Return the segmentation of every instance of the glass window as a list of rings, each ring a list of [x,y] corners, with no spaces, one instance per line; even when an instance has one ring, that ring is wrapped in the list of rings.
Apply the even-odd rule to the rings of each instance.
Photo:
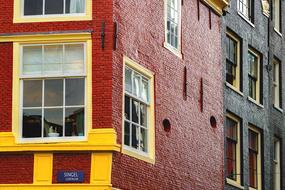
[[[237,0],[237,5],[239,13],[240,13],[250,21],[253,22],[253,15],[254,11],[253,13],[254,9],[252,8],[253,2],[252,4],[253,0]]]
[[[278,108],[280,108],[282,107],[281,102],[282,95],[281,94],[282,90],[281,92],[281,87],[280,83],[281,79],[281,71],[280,69],[281,65],[280,61],[279,61],[275,59],[274,58],[273,65],[273,78],[274,94],[274,106]]]
[[[280,164],[281,159],[280,159],[281,157],[280,152],[281,154],[280,141],[278,138],[275,138],[274,141],[274,155],[273,159],[274,169],[273,171],[274,175],[274,190],[281,190],[281,162]]]
[[[179,50],[180,48],[180,27],[181,20],[180,16],[181,12],[181,0],[166,0],[166,24],[165,28],[166,34],[166,43],[170,46],[176,50]]]
[[[71,44],[54,44],[32,45],[22,45],[22,63],[21,82],[23,91],[22,92],[22,104],[21,108],[22,112],[22,138],[40,138],[81,136],[85,136],[85,60],[85,43],[73,43]],[[71,52],[75,52],[73,56],[67,58]],[[69,69],[64,69],[67,64]]]
[[[124,145],[134,150],[139,150],[137,151],[148,153],[148,144],[149,124],[148,120],[149,112],[149,79],[143,75],[139,73],[127,66],[125,68],[125,94],[124,105],[125,103],[124,110]]]
[[[239,50],[239,41],[235,38],[231,36],[233,35],[227,34],[226,43],[226,81],[238,90],[239,90],[240,86],[240,77]]]
[[[281,32],[281,1],[279,0],[273,0],[273,4],[272,2],[273,8],[273,12],[274,28],[279,32]]]
[[[259,185],[260,183],[261,177],[260,179],[261,173],[261,168],[260,151],[259,132],[258,134],[255,130],[249,129],[248,139],[249,155],[249,186],[256,189],[260,189]]]
[[[240,129],[239,120],[238,118],[228,113],[225,121],[226,129],[226,174],[227,180],[229,179],[234,181],[238,183],[239,185],[241,182],[240,161],[240,137],[239,133]]]
[[[24,1],[24,11],[23,15],[25,16],[46,15],[65,15],[76,14],[85,13],[85,0],[21,0]]]
[[[248,74],[249,80],[249,96],[253,99],[257,101],[259,103],[260,100],[259,99],[260,88],[259,85],[259,57],[255,54],[250,51],[248,53],[248,62],[249,70]]]

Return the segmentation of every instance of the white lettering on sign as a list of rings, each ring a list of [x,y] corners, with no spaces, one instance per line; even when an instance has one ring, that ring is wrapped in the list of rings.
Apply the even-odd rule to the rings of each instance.
[[[69,177],[74,178],[78,178],[78,173],[76,172],[64,172],[64,176],[65,178]]]

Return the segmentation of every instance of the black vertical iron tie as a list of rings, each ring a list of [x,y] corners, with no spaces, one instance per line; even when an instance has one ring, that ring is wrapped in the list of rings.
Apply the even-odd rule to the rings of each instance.
[[[101,47],[104,51],[105,43],[105,22],[103,19],[101,29]]]

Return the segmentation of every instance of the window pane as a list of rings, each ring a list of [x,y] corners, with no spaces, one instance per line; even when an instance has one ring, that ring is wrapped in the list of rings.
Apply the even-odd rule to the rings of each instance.
[[[65,136],[84,136],[84,108],[66,108],[65,113]]]
[[[51,109],[44,109],[44,136],[47,137],[55,137],[62,136],[63,122],[63,109],[61,108],[53,108]]]
[[[232,179],[236,179],[236,144],[229,140],[227,140],[226,154],[227,158],[227,177],[231,178]]]
[[[142,83],[141,97],[144,101],[148,102],[148,88],[149,88],[148,84],[148,80],[144,79],[143,78]]]
[[[131,146],[136,149],[138,148],[139,138],[139,130],[137,126],[136,125],[132,125],[131,134],[132,134],[131,141]]]
[[[140,122],[140,124],[145,127],[147,127],[147,106],[143,104],[141,104],[140,119],[141,124]]]
[[[44,82],[45,86],[44,93],[44,105],[47,106],[63,106],[63,80],[61,79],[53,79],[49,80],[45,80]]]
[[[66,82],[65,85],[66,90],[65,95],[65,104],[66,106],[77,105],[85,105],[84,101],[85,83],[85,79],[83,78],[75,78],[73,79],[66,79],[65,82]]]
[[[66,0],[66,13],[84,13],[85,11],[85,0]]]
[[[249,148],[253,150],[258,151],[258,134],[254,132],[251,130],[249,130],[249,134],[248,139],[249,137],[248,141],[249,139]]]
[[[140,112],[139,102],[135,101],[136,100],[132,100],[132,121],[136,123],[140,122],[139,121],[139,110]]]
[[[124,129],[124,144],[130,146],[130,126],[129,122],[126,122],[125,120]]]
[[[226,120],[226,124],[227,128],[226,130],[228,139],[229,138],[235,140],[237,140],[237,122],[236,122],[233,120],[227,117]]]
[[[138,97],[139,97],[140,91],[140,75],[136,73],[134,73],[133,89],[133,94]]]
[[[61,45],[47,45],[45,46],[44,47],[44,66],[43,70],[45,74],[61,74],[62,72],[62,67],[63,51],[63,46]]]
[[[124,109],[125,112],[124,118],[125,117],[124,119],[130,120],[130,98],[127,96],[125,96],[125,109],[124,107],[125,111]]]
[[[65,44],[64,68],[64,72],[68,73],[72,72],[73,73],[83,73],[84,71],[84,44]]]
[[[23,107],[41,107],[42,105],[42,80],[25,80],[27,81],[23,81]]]
[[[23,125],[22,131],[23,129],[22,134],[23,138],[30,138],[41,137],[42,127],[42,110],[40,109],[23,109],[23,121],[22,125]]]
[[[125,71],[125,90],[130,93],[132,93],[132,70],[128,68],[126,68]]]
[[[43,13],[42,14],[43,4],[43,0],[24,0],[24,14],[25,16],[30,15],[42,15]]]
[[[147,130],[143,128],[141,128],[140,139],[141,140],[140,144],[140,148],[142,151],[147,152]]]
[[[257,186],[257,155],[254,153],[250,151],[249,154],[249,177],[250,187],[256,188]]]
[[[23,69],[22,73],[25,74],[41,74],[42,66],[42,46],[24,46],[23,49]]]
[[[45,0],[45,14],[63,14],[63,0]]]

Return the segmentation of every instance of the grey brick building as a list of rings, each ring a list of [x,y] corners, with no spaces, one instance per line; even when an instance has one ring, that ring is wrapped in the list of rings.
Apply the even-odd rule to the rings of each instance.
[[[257,0],[233,0],[226,11],[222,21],[223,72],[224,80],[224,110],[225,120],[224,124],[225,128],[225,189],[232,190],[240,189],[261,190],[280,190],[285,189],[285,169],[283,169],[285,161],[285,149],[284,142],[285,136],[284,109],[285,83],[281,83],[285,75],[285,67],[284,40],[282,36],[282,28],[284,28],[284,22],[285,14],[280,10],[285,10],[285,5],[283,1],[279,0],[272,0],[272,2]]]

